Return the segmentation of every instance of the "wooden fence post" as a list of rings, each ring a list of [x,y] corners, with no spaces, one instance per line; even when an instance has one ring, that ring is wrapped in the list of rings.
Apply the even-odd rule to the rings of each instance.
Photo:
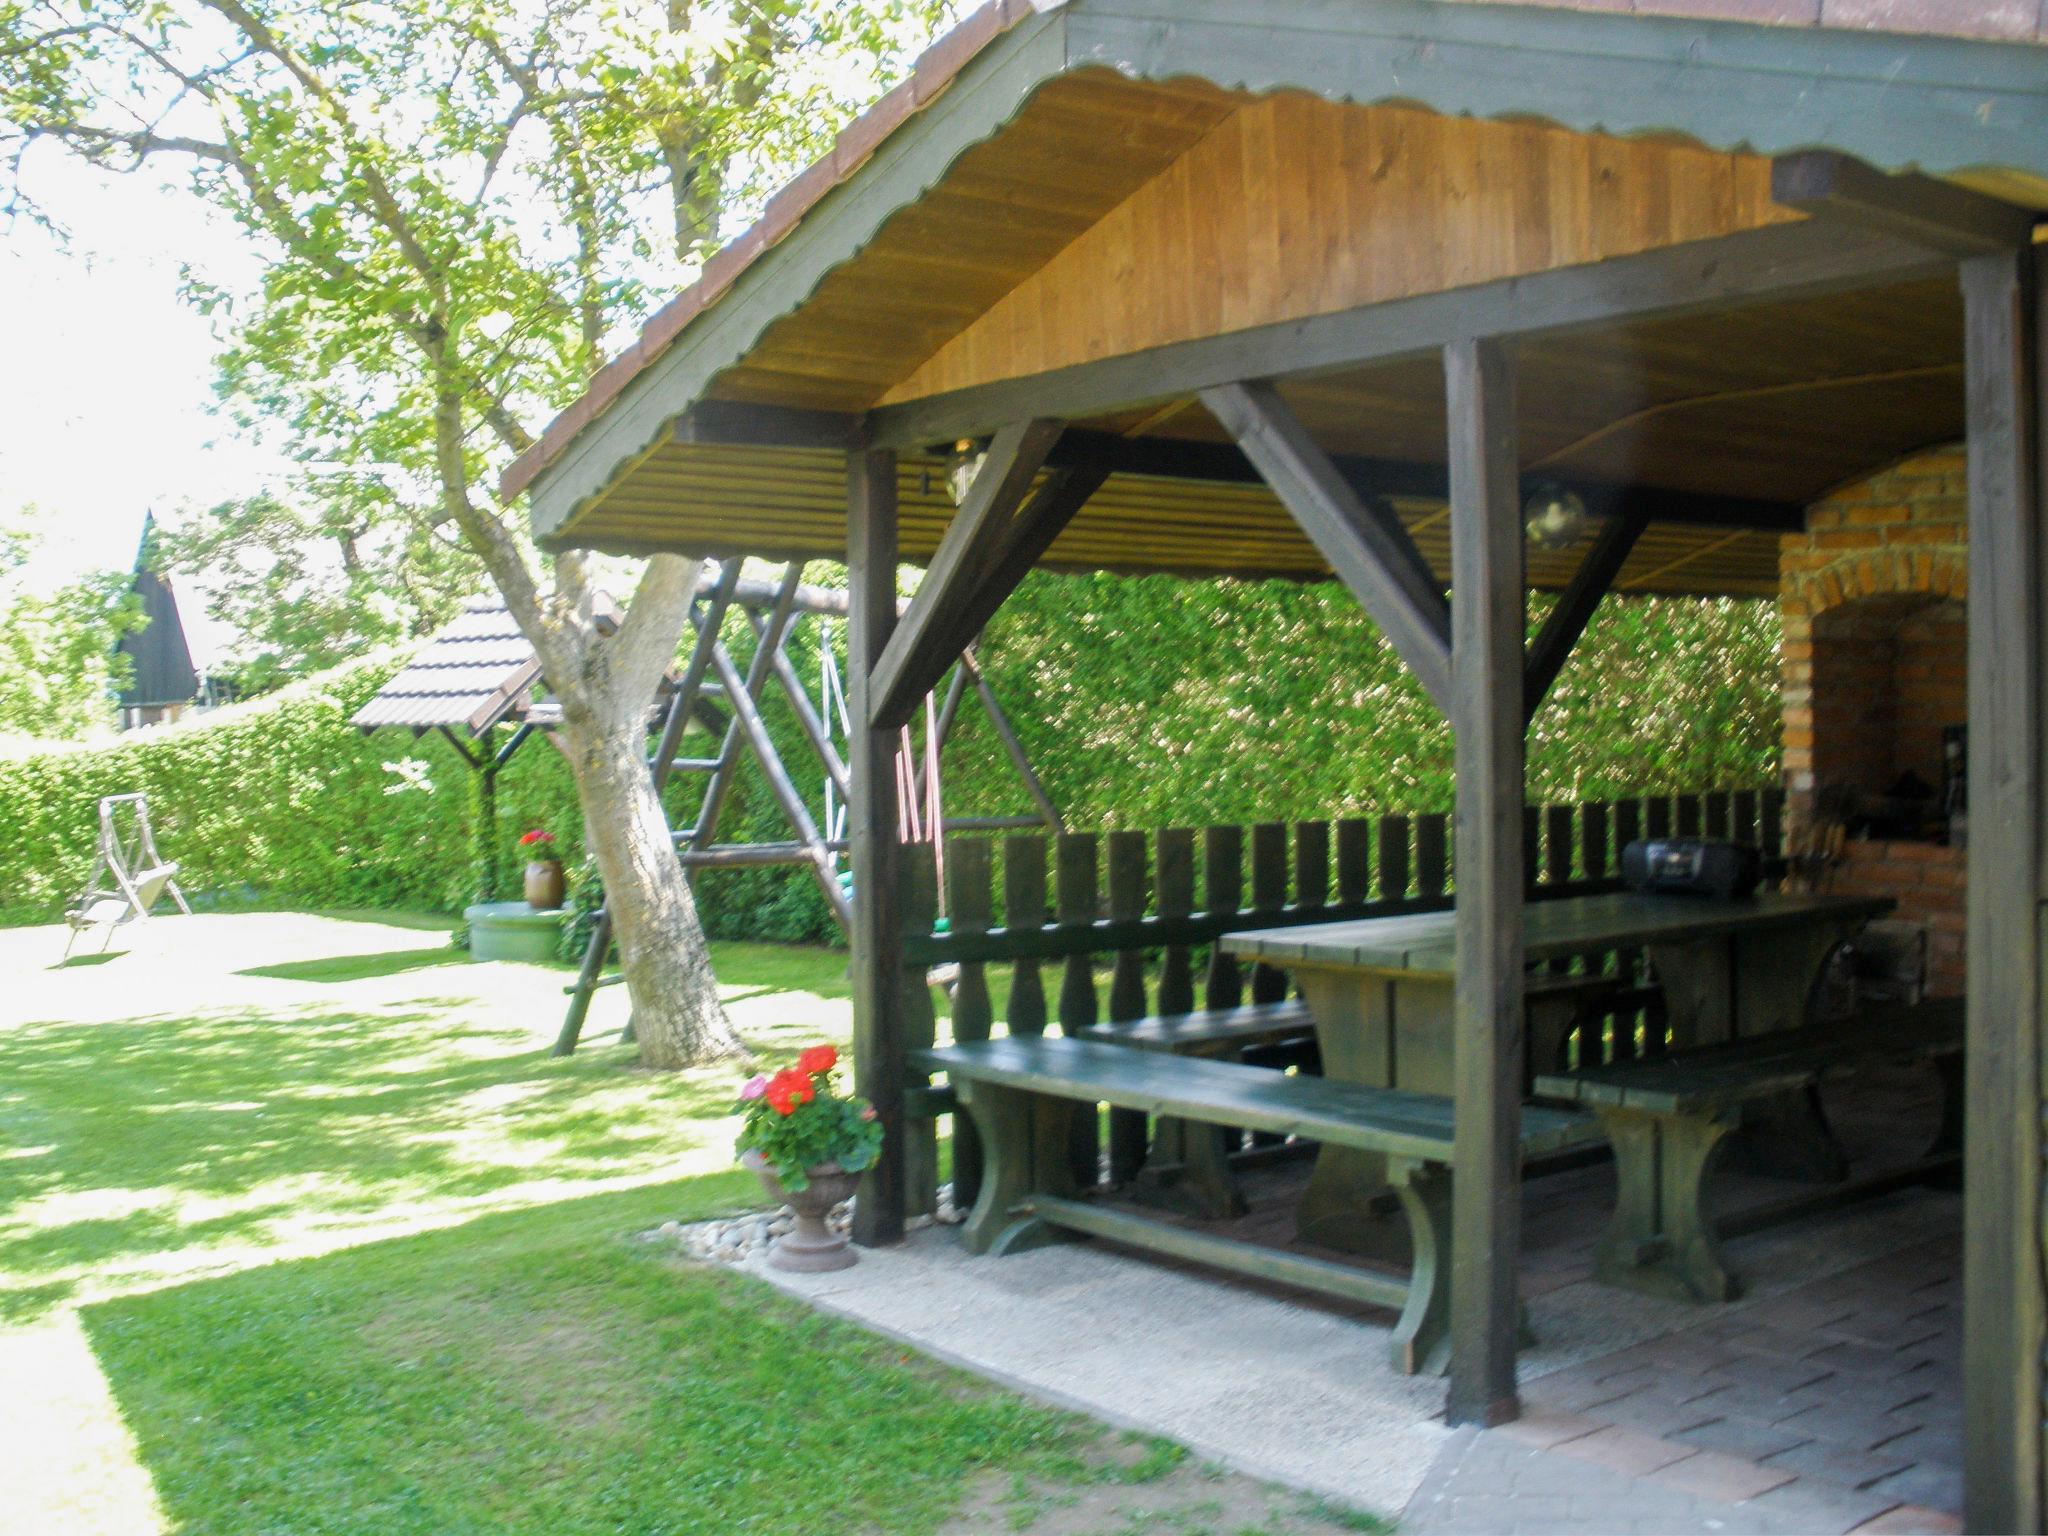
[[[1194,909],[1194,834],[1190,828],[1168,828],[1156,833],[1155,909],[1163,919],[1186,918]],[[1162,954],[1156,1009],[1161,1015],[1193,1011],[1195,1002],[1190,949],[1186,944],[1168,945]]]
[[[1061,925],[1093,923],[1099,914],[1098,847],[1096,834],[1068,832],[1055,838],[1057,919]],[[1100,1019],[1092,955],[1084,951],[1070,955],[1064,963],[1058,1002],[1058,1016],[1062,1034],[1071,1038]],[[1084,1111],[1070,1116],[1071,1135],[1070,1148],[1073,1176],[1085,1189],[1100,1182],[1098,1114]]]
[[[1144,916],[1148,900],[1148,839],[1141,831],[1114,831],[1107,838],[1108,916],[1114,920],[1138,920]],[[1115,1022],[1142,1018],[1148,1013],[1144,950],[1120,947],[1114,958],[1106,1017]],[[1110,1181],[1120,1185],[1135,1177],[1146,1156],[1148,1117],[1143,1111],[1112,1108],[1109,1117]]]
[[[950,931],[963,937],[985,935],[992,926],[992,844],[984,837],[954,837],[948,841],[946,859]],[[984,961],[966,958],[960,962],[951,1008],[952,1037],[957,1043],[990,1039],[994,1014]],[[952,1139],[953,1202],[956,1209],[968,1210],[979,1192],[983,1169],[983,1150],[970,1116],[954,1115]]]
[[[1040,834],[1007,837],[1004,847],[1004,926],[1011,930],[1037,930],[1047,922],[1047,839]],[[1039,959],[1022,953],[1011,961],[1011,985],[1005,1018],[1009,1034],[1021,1036],[1043,1035],[1049,1017]]]
[[[1207,827],[1204,832],[1203,885],[1204,911],[1212,915],[1232,915],[1241,909],[1243,828],[1224,825]],[[1220,945],[1212,945],[1204,992],[1204,1005],[1211,1009],[1237,1007],[1242,1001],[1242,976],[1236,956],[1225,953]]]

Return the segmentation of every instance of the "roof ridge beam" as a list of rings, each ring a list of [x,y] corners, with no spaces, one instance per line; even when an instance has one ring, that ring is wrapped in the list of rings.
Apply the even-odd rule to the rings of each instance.
[[[1300,527],[1389,640],[1438,707],[1448,716],[1452,700],[1450,613],[1444,594],[1407,532],[1388,507],[1358,496],[1269,381],[1228,384],[1201,392],[1203,403],[1238,443]]]

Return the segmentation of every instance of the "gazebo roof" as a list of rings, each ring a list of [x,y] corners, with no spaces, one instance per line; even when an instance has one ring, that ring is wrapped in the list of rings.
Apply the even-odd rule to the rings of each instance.
[[[1889,171],[1918,169],[2032,208],[2048,208],[2048,79],[2038,31],[1969,7],[1908,6],[1910,25],[2006,42],[1829,28],[1849,13],[1813,1],[1749,7],[1786,27],[1431,0],[1363,5],[1003,1],[976,12],[770,206],[510,470],[503,489],[532,492],[536,535],[556,546],[831,557],[844,551],[844,450],[858,440],[899,450],[903,558],[929,558],[954,513],[943,476],[945,446],[999,427],[1042,385],[1090,375],[1065,453],[1108,452],[1117,470],[1046,553],[1049,566],[1322,577],[1328,566],[1185,388],[1174,347],[1241,336],[1231,378],[1253,375],[1271,351],[1291,406],[1358,484],[1390,501],[1439,575],[1444,571],[1442,401],[1433,342],[1459,302],[1483,319],[1531,277],[1628,267],[1629,280],[1712,295],[1720,278],[1679,258],[1686,243],[1739,233],[1768,261],[1802,213],[1773,201],[1769,154],[1827,145]],[[1961,432],[1960,308],[1944,262],[1874,282],[1819,284],[1793,301],[1601,321],[1597,305],[1559,303],[1554,322],[1522,335],[1524,466],[1573,484],[1599,512],[1640,509],[1652,522],[1616,581],[1620,590],[1764,593],[1775,589],[1777,540],[1832,485]],[[1393,337],[1370,359],[1322,369],[1287,348],[1297,321],[1356,311]],[[1577,562],[1536,555],[1531,582],[1562,587]],[[1666,13],[1727,9],[1672,0]]]
[[[518,709],[541,674],[538,657],[499,596],[480,596],[469,599],[462,613],[429,640],[417,656],[390,679],[349,721],[366,734],[384,727],[404,727],[419,735],[434,729],[466,729],[472,736],[482,734]]]

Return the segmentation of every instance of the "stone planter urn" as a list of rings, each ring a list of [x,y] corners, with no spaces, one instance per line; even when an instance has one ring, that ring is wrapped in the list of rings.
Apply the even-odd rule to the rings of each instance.
[[[787,1271],[812,1273],[838,1271],[853,1266],[859,1260],[846,1237],[830,1230],[826,1219],[832,1208],[853,1196],[860,1176],[842,1170],[834,1163],[807,1170],[808,1188],[796,1193],[786,1190],[758,1151],[747,1151],[740,1162],[756,1174],[770,1198],[789,1207],[795,1221],[792,1230],[776,1239],[769,1250],[768,1264]]]
[[[537,910],[558,910],[564,903],[566,892],[564,869],[560,861],[553,859],[536,859],[527,864],[524,875],[524,893],[527,903]]]

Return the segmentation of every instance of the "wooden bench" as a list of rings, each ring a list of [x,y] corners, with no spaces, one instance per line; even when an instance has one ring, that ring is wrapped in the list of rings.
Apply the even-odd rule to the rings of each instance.
[[[1232,1058],[1248,1047],[1286,1042],[1314,1036],[1314,1021],[1304,1001],[1293,999],[1093,1024],[1081,1031],[1081,1038],[1171,1054]]]
[[[1953,1170],[1959,1162],[1964,1004],[1959,998],[1868,1010],[1849,1023],[1764,1035],[1672,1055],[1537,1077],[1536,1094],[1597,1112],[1615,1153],[1618,1183],[1616,1217],[1598,1252],[1598,1275],[1605,1281],[1700,1302],[1732,1299],[1741,1287],[1722,1261],[1719,1240],[1919,1182]],[[1859,1181],[1847,1178],[1827,1191],[1789,1198],[1716,1219],[1703,1208],[1710,1173],[1731,1132],[1762,1108],[1761,1142],[1792,1117],[1771,1117],[1772,1108],[1812,1106],[1804,1123],[1827,1135],[1815,1095],[1820,1085],[1882,1064],[1928,1062],[1942,1071],[1944,1106],[1941,1131],[1922,1159]]]
[[[981,1190],[963,1233],[970,1252],[1004,1254],[1038,1246],[1070,1231],[1097,1236],[1215,1267],[1401,1311],[1391,1351],[1398,1371],[1440,1370],[1446,1361],[1451,1254],[1450,1169],[1453,1142],[1452,1107],[1447,1098],[1296,1076],[1243,1065],[1065,1038],[1015,1037],[912,1052],[915,1069],[944,1074],[981,1135],[986,1161]],[[1239,1126],[1380,1153],[1409,1224],[1412,1270],[1406,1279],[1211,1235],[1080,1199],[1069,1155],[1071,1118],[1100,1104],[1189,1121]],[[1598,1138],[1596,1123],[1582,1112],[1535,1106],[1523,1115],[1522,1144],[1525,1158]]]
[[[1321,1070],[1312,1016],[1302,999],[1289,999],[1099,1023],[1081,1030],[1080,1038],[1156,1052],[1239,1062],[1272,1069]],[[1145,1116],[1132,1111],[1114,1111],[1111,1118],[1113,1142],[1126,1124],[1127,1145],[1142,1147],[1143,1164],[1129,1184],[1133,1197],[1192,1215],[1221,1219],[1243,1213],[1245,1204],[1231,1169],[1232,1142],[1244,1128],[1201,1125],[1173,1118],[1159,1118],[1146,1133]]]
[[[1313,1017],[1303,999],[1295,999],[1099,1023],[1081,1030],[1081,1038],[1163,1053],[1239,1061],[1262,1067],[1320,1070]],[[1168,1118],[1154,1125],[1143,1165],[1130,1188],[1136,1198],[1203,1218],[1224,1219],[1244,1213],[1246,1206],[1231,1167],[1228,1132],[1243,1128],[1199,1125]],[[1532,1072],[1562,1068],[1565,1043],[1581,1021],[1620,993],[1623,983],[1618,976],[1531,973],[1526,992],[1528,1054]]]

